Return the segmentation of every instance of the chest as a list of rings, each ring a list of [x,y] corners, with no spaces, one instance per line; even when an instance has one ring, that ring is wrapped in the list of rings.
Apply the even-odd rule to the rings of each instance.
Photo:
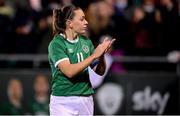
[[[66,51],[71,63],[76,63],[81,62],[85,59],[90,56],[90,47],[87,43],[83,42],[71,43],[66,42]]]

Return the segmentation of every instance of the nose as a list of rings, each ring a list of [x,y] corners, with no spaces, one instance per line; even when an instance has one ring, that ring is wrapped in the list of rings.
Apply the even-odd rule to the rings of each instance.
[[[85,25],[88,25],[88,23],[86,19],[85,21]]]

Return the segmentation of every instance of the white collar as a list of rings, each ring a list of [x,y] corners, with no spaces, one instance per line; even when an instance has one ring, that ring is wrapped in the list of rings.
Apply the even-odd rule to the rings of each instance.
[[[67,38],[65,39],[71,43],[77,43],[79,41],[79,37],[77,35],[77,38],[73,40],[71,40]],[[65,35],[62,33],[60,33],[61,36],[65,38]]]

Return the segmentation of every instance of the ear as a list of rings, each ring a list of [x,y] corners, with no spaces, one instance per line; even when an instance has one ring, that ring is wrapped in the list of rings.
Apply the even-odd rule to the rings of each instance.
[[[67,19],[66,24],[69,28],[73,28],[73,22],[71,20],[68,20]]]

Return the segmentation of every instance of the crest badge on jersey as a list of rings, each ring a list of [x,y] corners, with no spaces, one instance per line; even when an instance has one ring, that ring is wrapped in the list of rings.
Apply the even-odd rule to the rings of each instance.
[[[85,53],[88,53],[89,51],[89,47],[86,45],[82,45],[82,48]]]

